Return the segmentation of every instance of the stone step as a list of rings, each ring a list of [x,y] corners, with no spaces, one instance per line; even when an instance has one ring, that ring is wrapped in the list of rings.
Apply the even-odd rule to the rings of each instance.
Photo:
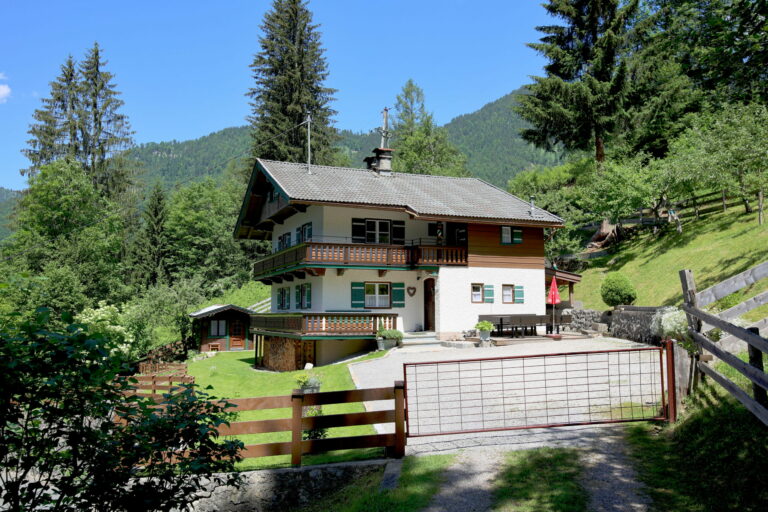
[[[435,332],[425,331],[420,331],[418,332],[404,332],[404,339],[412,339],[431,338],[435,338],[436,334]]]
[[[433,337],[429,338],[430,337],[421,337],[417,338],[409,338],[411,339],[405,338],[403,339],[402,346],[406,346],[429,345],[439,345],[441,342],[437,338]]]

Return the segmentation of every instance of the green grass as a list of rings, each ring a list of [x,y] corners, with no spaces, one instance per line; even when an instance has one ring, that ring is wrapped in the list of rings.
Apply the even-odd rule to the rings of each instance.
[[[672,305],[681,303],[682,297],[678,271],[682,269],[692,269],[699,289],[704,289],[724,279],[760,263],[766,259],[765,247],[768,242],[768,226],[758,226],[755,214],[744,215],[742,208],[733,207],[723,214],[711,215],[700,220],[684,223],[684,233],[678,234],[674,229],[665,232],[663,236],[655,236],[649,232],[624,242],[616,253],[592,261],[589,268],[583,272],[583,279],[575,288],[575,300],[583,301],[585,308],[598,309],[607,309],[600,296],[600,287],[606,272],[619,271],[627,275],[638,291],[637,305]],[[768,289],[768,280],[763,280],[741,294],[746,298]],[[746,319],[758,319],[768,315],[768,307],[764,307],[765,311],[754,310]]]
[[[272,372],[253,369],[254,355],[252,351],[242,352],[220,352],[216,356],[199,361],[189,362],[188,372],[205,391],[218,398],[236,398],[287,395],[297,387],[296,378],[304,371],[286,372]],[[314,372],[321,378],[321,391],[330,391],[355,389],[346,362],[314,368]],[[304,457],[302,463],[311,464],[382,456],[382,449],[343,451]],[[247,459],[239,464],[238,469],[246,470],[268,467],[284,466],[290,464],[288,455]],[[242,421],[291,417],[291,412],[289,408],[238,412],[235,421]],[[235,436],[247,445],[286,441],[290,441],[290,432],[270,433]],[[341,437],[374,434],[376,430],[370,425],[330,428],[328,437]],[[325,405],[322,410],[326,414],[337,414],[365,411],[362,403]],[[357,361],[381,357],[387,352],[372,352]]]
[[[576,450],[559,448],[540,448],[538,449],[510,452],[507,456],[506,461],[499,478],[495,484],[495,501],[492,510],[502,512],[578,512],[587,511],[587,494],[578,482],[582,469],[579,459],[579,454]]]
[[[382,492],[379,490],[382,474],[377,473],[356,481],[328,496],[321,498],[315,503],[308,507],[299,510],[303,512],[416,512],[425,508],[429,503],[432,497],[439,489],[445,470],[454,460],[456,454],[448,454],[405,458],[400,478],[395,489]]]
[[[768,503],[768,429],[742,406],[729,396],[718,385],[706,380],[694,397],[687,399],[685,414],[676,424],[663,426],[646,423],[637,423],[627,427],[630,450],[637,460],[638,473],[653,501],[653,510],[668,512],[741,511],[763,511]]]
[[[228,290],[220,296],[213,298],[198,305],[196,309],[201,309],[208,306],[216,304],[231,304],[246,308],[269,297],[271,292],[270,287],[255,281],[248,281],[241,287]]]

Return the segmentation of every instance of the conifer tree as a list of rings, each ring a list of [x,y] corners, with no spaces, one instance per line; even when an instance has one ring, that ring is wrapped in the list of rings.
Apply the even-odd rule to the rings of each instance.
[[[324,82],[328,75],[327,66],[318,30],[318,25],[312,24],[312,14],[303,0],[275,0],[270,11],[266,13],[262,26],[263,34],[260,40],[261,51],[256,54],[251,67],[256,85],[246,94],[251,98],[252,115],[248,117],[252,127],[253,147],[252,156],[285,161],[300,162],[306,161],[306,126],[298,129],[292,128],[305,121],[308,113],[312,118],[312,162],[320,164],[331,164],[335,159],[334,141],[338,138],[331,119],[335,112],[329,105],[335,90],[325,86]]]
[[[468,176],[466,169],[466,158],[448,139],[446,129],[435,125],[432,114],[425,109],[423,90],[410,78],[404,86],[402,92],[397,96],[393,128],[395,156],[393,160],[393,170],[400,172],[452,176]]]
[[[42,100],[43,106],[32,114],[36,122],[30,126],[29,133],[32,137],[28,142],[29,148],[23,151],[31,163],[30,168],[21,171],[24,175],[34,176],[42,165],[65,158],[79,162],[97,189],[107,197],[114,198],[123,193],[130,183],[132,168],[121,154],[133,144],[132,135],[127,117],[118,110],[124,105],[112,81],[113,74],[104,70],[105,62],[98,44],[94,44],[83,62],[78,65],[70,55],[61,67],[61,73],[51,85],[51,96]]]
[[[550,61],[545,67],[546,77],[534,77],[535,83],[529,86],[530,95],[521,95],[518,113],[534,126],[521,132],[524,138],[540,147],[550,148],[559,143],[567,149],[594,150],[597,163],[605,160],[605,142],[613,133],[619,118],[627,90],[626,67],[621,54],[625,43],[630,19],[638,9],[638,0],[549,0],[543,5],[549,14],[565,21],[565,25],[555,25],[536,27],[544,35],[539,42],[528,45]]]
[[[165,192],[157,181],[152,191],[142,216],[142,225],[135,243],[133,269],[135,282],[142,286],[152,286],[164,281],[169,276],[167,271],[169,248],[169,242],[166,230],[167,207]]]

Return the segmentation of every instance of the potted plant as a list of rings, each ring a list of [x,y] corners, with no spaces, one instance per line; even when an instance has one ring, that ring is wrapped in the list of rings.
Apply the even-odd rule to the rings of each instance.
[[[396,329],[380,329],[377,334],[377,340],[378,350],[388,350],[402,343],[403,337],[403,333]]]
[[[320,391],[321,381],[319,377],[313,372],[303,372],[297,376],[296,381],[297,385],[306,393],[316,393]]]
[[[494,327],[492,323],[488,321],[480,321],[475,325],[475,329],[479,332],[481,342],[490,342],[490,334]]]

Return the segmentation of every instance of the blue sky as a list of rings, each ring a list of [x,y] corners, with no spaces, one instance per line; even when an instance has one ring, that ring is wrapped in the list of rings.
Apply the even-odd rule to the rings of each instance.
[[[250,108],[244,94],[253,83],[248,66],[258,48],[261,18],[272,2],[267,0],[202,2],[194,1],[20,1],[0,0],[0,186],[19,189],[26,185],[18,170],[28,165],[20,150],[26,146],[28,124],[68,54],[80,59],[95,40],[102,46],[122,97],[138,143],[196,138],[226,127],[244,124]],[[534,27],[551,22],[539,2],[531,0],[384,0],[312,0],[309,5],[320,28],[330,72],[328,86],[338,89],[334,106],[338,128],[361,130],[378,125],[382,106],[392,106],[396,94],[409,77],[425,90],[427,106],[440,124],[470,112],[530,81],[528,75],[540,74],[544,61],[524,44],[539,38]]]

